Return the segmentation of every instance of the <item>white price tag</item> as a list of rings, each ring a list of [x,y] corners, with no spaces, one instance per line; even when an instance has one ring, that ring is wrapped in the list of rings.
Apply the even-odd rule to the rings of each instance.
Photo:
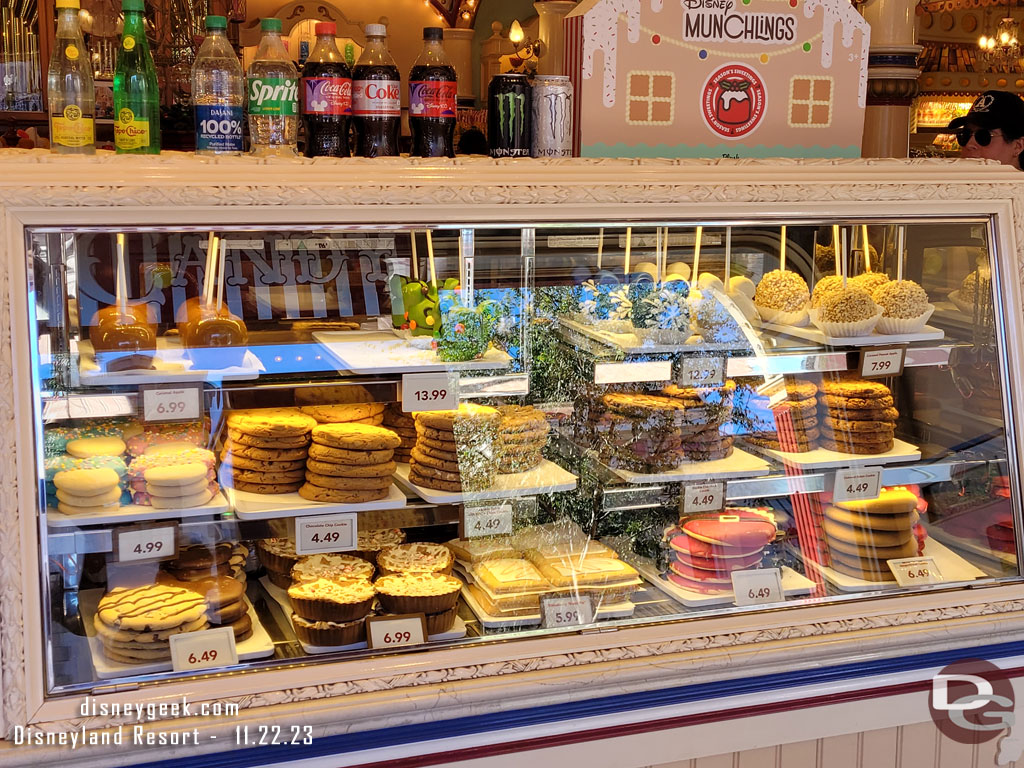
[[[723,481],[708,483],[688,485],[684,486],[683,507],[682,511],[684,515],[689,515],[712,512],[719,512],[725,507],[725,489]]]
[[[297,554],[302,555],[345,551],[355,549],[358,543],[357,532],[357,513],[344,513],[340,514],[296,518],[295,527],[296,527],[295,544]]]
[[[186,421],[197,420],[202,417],[202,384],[172,388],[140,387],[140,395],[142,399],[142,421],[148,422]]]
[[[860,366],[861,378],[880,378],[902,374],[904,366],[906,347],[887,348],[866,349],[861,353]]]
[[[398,616],[371,618],[366,618],[368,645],[372,649],[390,648],[422,644],[427,641],[425,615],[421,613]]]
[[[784,600],[780,571],[777,567],[769,569],[758,569],[738,571],[734,571],[731,576],[736,605],[741,606],[780,602]]]
[[[903,587],[910,587],[931,584],[938,584],[944,581],[940,570],[932,557],[912,557],[906,558],[891,559],[886,561],[898,584]]]
[[[209,668],[236,665],[238,661],[234,632],[229,625],[209,630],[180,633],[170,637],[170,648],[172,667],[175,672],[199,670]]]
[[[593,604],[590,596],[583,595],[572,597],[541,597],[542,606],[543,626],[549,628],[589,625],[594,622],[594,613]]]
[[[724,382],[725,366],[725,360],[721,357],[687,357],[682,360],[680,376],[678,382],[679,386],[690,387],[699,387],[722,386]]]
[[[513,527],[513,506],[508,504],[474,507],[464,507],[463,516],[463,538],[472,538],[491,535],[508,534],[512,533]]]
[[[881,486],[881,467],[860,467],[848,469],[838,469],[835,474],[833,492],[833,503],[876,499],[880,496]]]
[[[419,374],[402,374],[402,412],[434,410],[454,410],[458,408],[458,380],[445,372]]]
[[[177,556],[177,523],[135,528],[119,528],[114,530],[114,552],[116,561],[120,563],[143,561],[172,559]]]

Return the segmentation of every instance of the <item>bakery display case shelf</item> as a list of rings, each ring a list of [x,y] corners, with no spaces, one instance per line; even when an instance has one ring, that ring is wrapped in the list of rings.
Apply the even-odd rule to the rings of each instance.
[[[340,513],[377,511],[403,508],[407,502],[406,495],[393,483],[388,489],[388,494],[384,499],[355,503],[318,502],[305,499],[297,493],[259,494],[228,487],[224,489],[232,506],[240,521],[267,520],[286,517],[294,517]]]
[[[941,340],[945,335],[944,330],[927,325],[920,332],[900,334],[885,334],[876,332],[869,335],[840,337],[829,335],[812,325],[800,327],[773,323],[765,323],[765,330],[802,339],[825,346],[840,347],[856,346],[854,347],[900,344]]]
[[[246,352],[242,365],[216,370],[204,370],[195,368],[176,339],[158,337],[151,369],[110,370],[107,366],[108,361],[117,359],[119,353],[102,353],[104,357],[99,362],[91,342],[84,340],[78,342],[79,367],[78,378],[82,386],[99,387],[156,383],[182,383],[216,381],[250,380],[258,378],[263,368],[257,357],[250,351]]]
[[[89,515],[66,514],[56,509],[51,508],[47,510],[46,518],[48,527],[58,529],[84,526],[125,524],[153,520],[182,519],[194,517],[217,516],[229,511],[234,505],[228,503],[223,491],[219,491],[210,501],[200,506],[183,509],[165,509],[146,505],[132,504],[123,505],[109,512]]]
[[[497,616],[486,612],[474,595],[469,587],[464,587],[462,591],[462,598],[481,624],[484,629],[499,630],[524,629],[538,627],[542,622],[541,612],[523,612],[518,615],[508,616]],[[630,599],[614,603],[600,603],[595,606],[595,617],[598,621],[605,620],[629,618],[634,615],[636,607]]]
[[[735,603],[735,594],[731,588],[724,588],[720,591],[699,592],[676,585],[669,580],[646,558],[637,557],[631,561],[649,583],[676,601],[689,608],[705,608],[720,605],[731,605]],[[815,582],[787,566],[783,566],[780,571],[783,594],[785,598],[809,595],[815,590]]]
[[[734,343],[706,342],[698,336],[692,336],[687,340],[676,343],[660,343],[641,339],[633,332],[622,333],[612,332],[563,315],[559,320],[560,332],[565,339],[571,343],[575,341],[581,336],[596,342],[624,356],[653,355],[706,354],[710,352],[729,353],[749,353],[749,347],[738,345]]]
[[[729,456],[723,459],[704,461],[690,461],[668,470],[646,473],[634,472],[623,468],[607,467],[610,471],[626,482],[637,484],[672,482],[693,482],[707,480],[760,477],[770,473],[770,464],[759,457],[736,447]]]
[[[802,470],[827,469],[883,464],[915,462],[921,458],[921,453],[918,448],[898,438],[894,438],[892,449],[881,453],[871,454],[857,454],[845,453],[824,448],[814,448],[803,453],[781,451],[769,448],[752,448],[785,465]]]
[[[726,372],[729,377],[769,376],[776,375],[807,375],[813,372],[819,373],[856,371],[861,352],[836,350],[822,351],[791,351],[781,348],[762,356],[737,355],[728,358]],[[905,348],[904,368],[944,366],[948,364],[953,345],[912,344]],[[849,344],[836,344],[841,348]]]
[[[399,463],[394,477],[397,483],[415,495],[430,503],[441,504],[458,504],[467,501],[477,501],[539,495],[572,490],[577,486],[577,477],[553,462],[544,458],[536,468],[523,472],[497,475],[489,488],[478,491],[461,491],[457,492],[423,487],[410,481],[410,464]]]
[[[388,332],[373,332],[362,334],[353,339],[349,333],[315,332],[314,337],[341,369],[359,375],[399,374],[404,373],[479,371],[486,370],[499,370],[507,368],[511,360],[507,353],[492,347],[479,359],[460,362],[445,362],[439,359],[436,352],[429,347],[429,337],[416,337],[427,341],[426,348]]]

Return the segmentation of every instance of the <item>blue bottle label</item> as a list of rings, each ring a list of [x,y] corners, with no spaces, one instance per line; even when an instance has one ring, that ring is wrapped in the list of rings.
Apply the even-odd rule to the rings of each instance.
[[[196,146],[198,151],[241,152],[243,148],[243,111],[241,106],[213,105],[205,105],[195,104],[196,133]]]

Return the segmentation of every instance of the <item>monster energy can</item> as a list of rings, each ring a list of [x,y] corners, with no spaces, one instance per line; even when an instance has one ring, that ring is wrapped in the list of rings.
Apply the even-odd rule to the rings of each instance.
[[[534,81],[532,89],[532,156],[536,158],[551,157],[572,157],[572,143],[573,86],[567,76],[538,75]]]
[[[488,137],[491,157],[530,157],[530,124],[531,110],[530,87],[527,76],[520,74],[500,74],[492,77],[488,90]]]

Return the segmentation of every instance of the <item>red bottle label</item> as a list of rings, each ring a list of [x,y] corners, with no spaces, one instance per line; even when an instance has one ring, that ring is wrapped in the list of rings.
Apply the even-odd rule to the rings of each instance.
[[[352,81],[347,78],[327,78],[311,77],[302,79],[303,85],[303,114],[342,115],[352,115]]]
[[[456,108],[457,81],[410,81],[410,117],[456,117]]]
[[[400,82],[385,80],[355,80],[352,87],[353,97],[352,114],[358,116],[381,117],[397,117],[401,116],[400,91]]]

